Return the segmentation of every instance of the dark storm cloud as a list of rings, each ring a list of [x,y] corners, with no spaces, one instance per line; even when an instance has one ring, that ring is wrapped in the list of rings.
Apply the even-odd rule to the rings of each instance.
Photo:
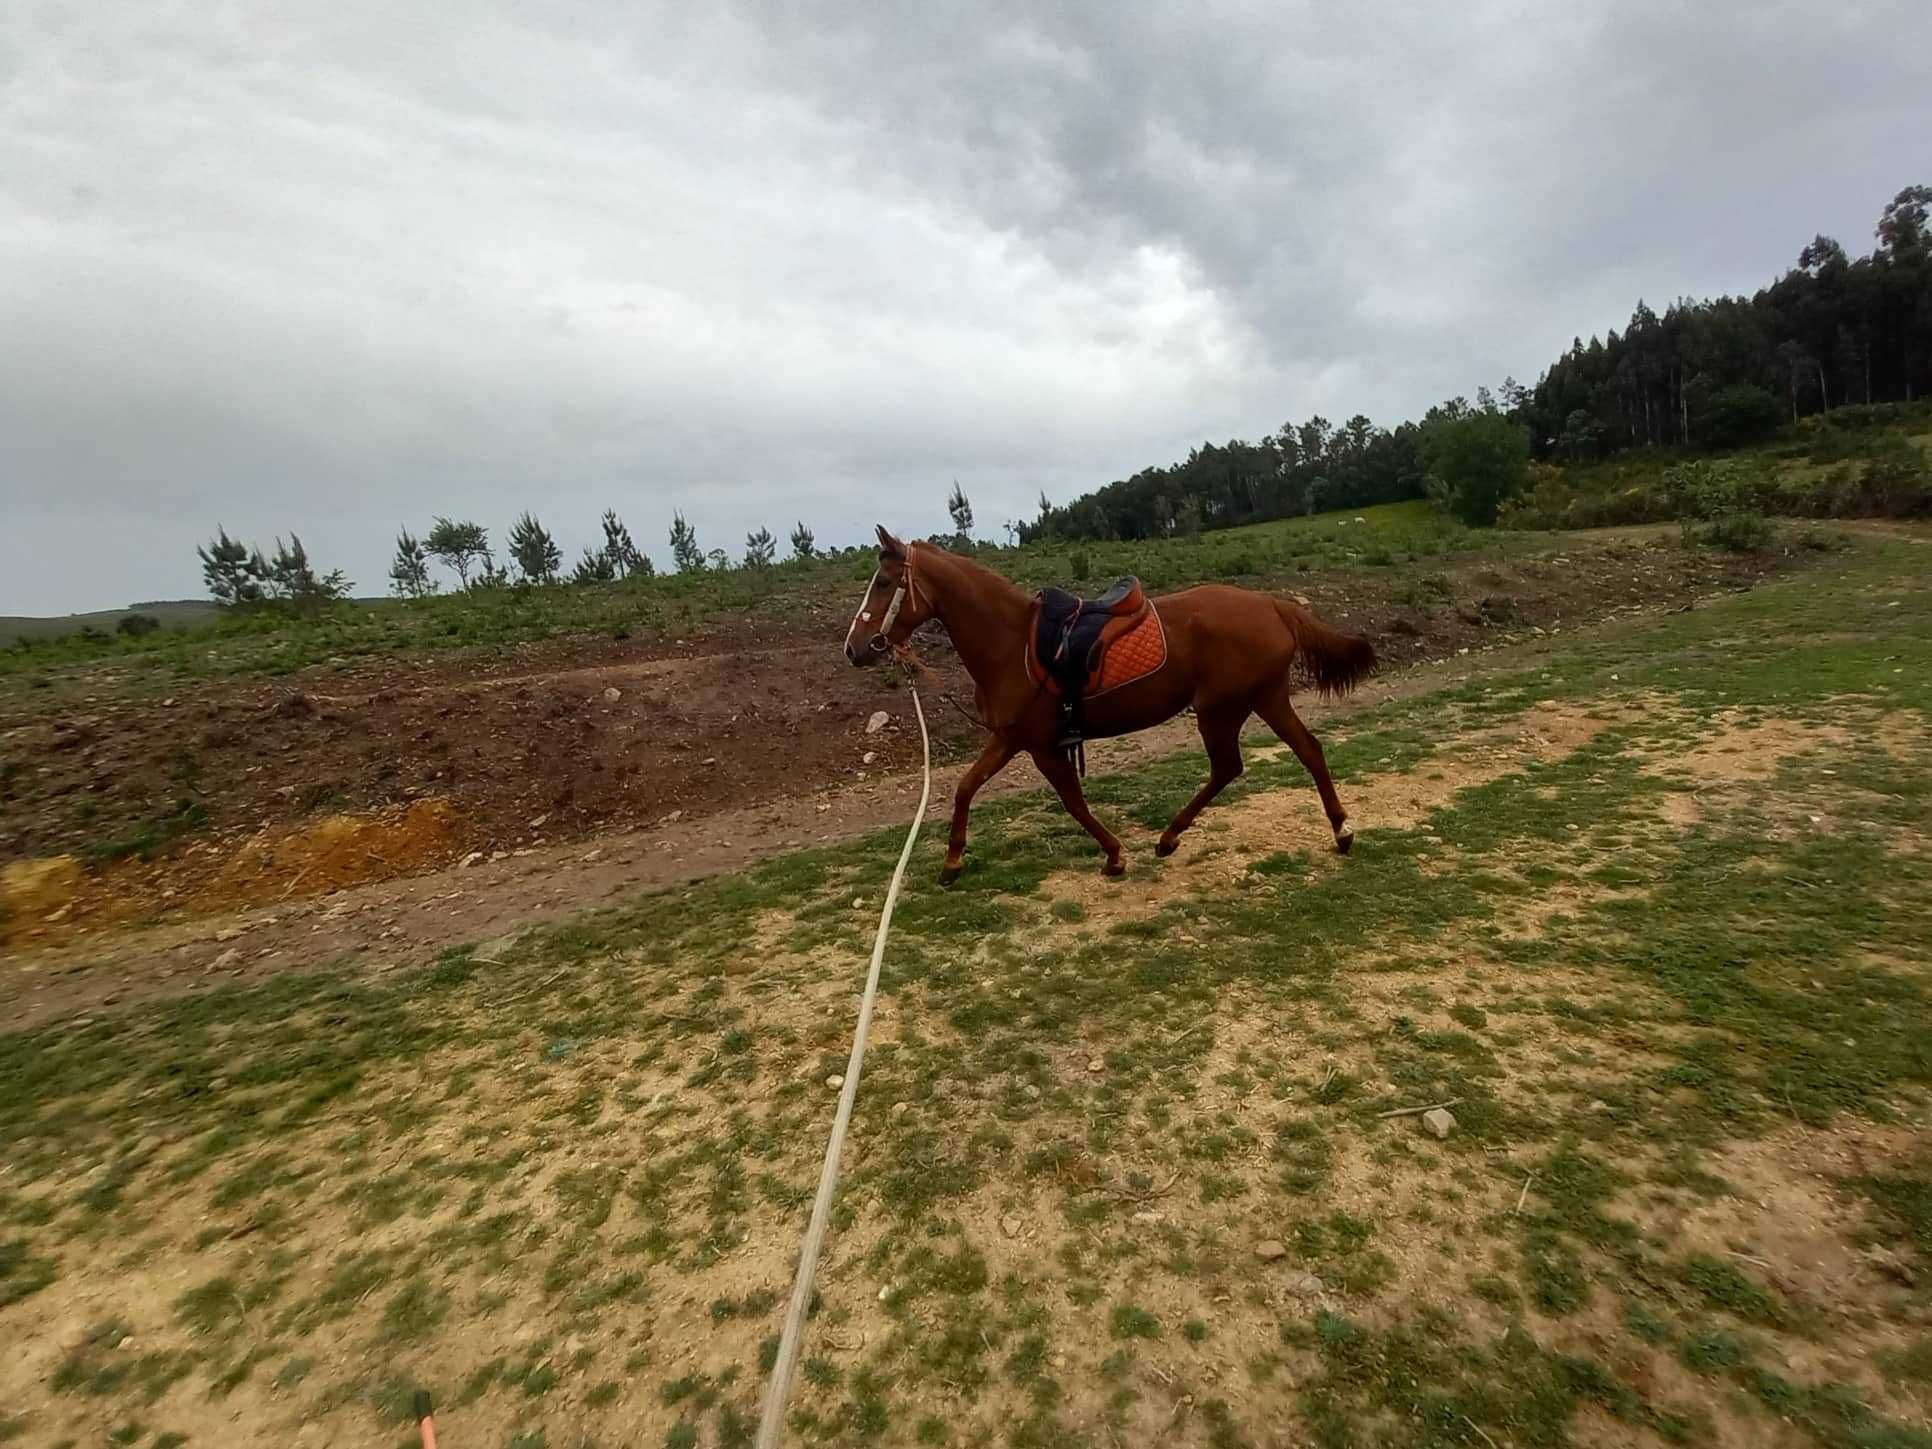
[[[1634,301],[1761,285],[1820,227],[1861,251],[1882,200],[1921,174],[1931,26],[1920,7],[1377,7],[1189,6],[737,7],[221,5],[19,0],[0,10],[0,610],[41,611],[196,590],[191,546],[218,522],[263,540],[290,528],[373,591],[395,527],[455,512],[501,528],[532,506],[574,551],[613,504],[657,554],[673,508],[734,552],[747,528],[803,517],[830,541],[853,540],[876,513],[917,531],[936,527],[953,476],[973,495],[984,533],[1047,490],[1061,499],[1210,436],[1258,435],[1291,415],[1398,417],[1511,372],[1528,380],[1571,336],[1622,323]]]

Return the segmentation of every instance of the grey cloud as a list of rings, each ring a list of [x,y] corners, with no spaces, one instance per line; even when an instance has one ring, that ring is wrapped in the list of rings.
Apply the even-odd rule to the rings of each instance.
[[[672,509],[683,508],[708,543],[736,548],[747,528],[805,517],[827,541],[855,541],[876,515],[917,531],[939,526],[948,481],[965,483],[984,526],[1179,453],[1201,438],[1256,434],[1313,411],[1391,420],[1510,372],[1528,379],[1571,337],[1622,323],[1635,300],[1761,285],[1820,227],[1860,247],[1883,198],[1918,174],[1932,21],[1908,6],[1184,7],[1115,4],[880,8],[856,6],[269,6],[13,0],[0,20],[0,610],[42,611],[197,590],[191,548],[219,522],[258,538],[297,528],[316,555],[379,587],[393,530],[449,511],[497,528],[531,505],[574,551],[612,504],[658,555]]]

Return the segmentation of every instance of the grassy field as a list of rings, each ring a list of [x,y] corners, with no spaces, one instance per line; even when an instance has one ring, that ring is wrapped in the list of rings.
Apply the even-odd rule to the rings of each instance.
[[[1932,514],[1932,403],[1845,407],[1785,429],[1772,441],[1717,456],[1696,449],[1653,449],[1634,451],[1604,462],[1536,466],[1524,493],[1504,507],[1503,523],[1510,528],[1571,529],[1659,522],[1707,515],[1713,505],[1799,518],[1865,517],[1922,518]]]
[[[58,616],[0,616],[0,647],[12,646],[22,639],[38,643],[57,640],[89,630],[113,636],[124,619],[137,614],[152,619],[160,629],[175,631],[209,628],[218,621],[219,611],[212,602],[185,600],[155,602],[124,608]],[[101,641],[89,640],[88,645],[98,648]]]
[[[1932,597],[1922,542],[1863,542],[1811,575],[1556,647],[1536,667],[1359,715],[1325,742],[1360,837],[1342,862],[1293,757],[1254,742],[1248,775],[1165,862],[1151,836],[1199,781],[1196,758],[1090,782],[1100,812],[1129,829],[1130,876],[1106,883],[1080,830],[1037,796],[986,806],[959,886],[935,887],[944,830],[927,827],[900,912],[792,1421],[797,1443],[1340,1445],[1779,1444],[1881,1449],[1932,1445],[1932,1156],[1923,1134],[1931,1086]],[[310,974],[0,1040],[0,1317],[16,1346],[0,1369],[0,1442],[171,1446],[315,1426],[313,1442],[405,1444],[410,1390],[430,1387],[453,1446],[747,1445],[834,1099],[891,840],[812,852],[554,929],[368,975]],[[1253,534],[1291,548],[1450,546],[1397,513],[1335,543],[1308,525]],[[1442,1102],[1456,1119],[1445,1141],[1391,1111]]]
[[[0,676],[42,676],[65,667],[106,663],[155,672],[162,679],[204,674],[284,673],[325,661],[502,645],[575,636],[642,638],[744,625],[788,626],[812,619],[813,607],[850,606],[877,558],[871,550],[766,569],[663,576],[604,585],[488,590],[413,601],[391,600],[341,605],[306,619],[274,609],[246,610],[206,627],[129,638],[117,635],[22,639],[0,653]],[[1308,569],[1342,566],[1382,568],[1417,559],[1485,553],[1504,558],[1551,547],[1551,540],[1466,530],[1419,501],[1211,533],[1197,539],[980,549],[981,556],[1006,575],[1037,585],[1109,581],[1120,573],[1137,572],[1152,589],[1175,587],[1207,579],[1285,581]]]

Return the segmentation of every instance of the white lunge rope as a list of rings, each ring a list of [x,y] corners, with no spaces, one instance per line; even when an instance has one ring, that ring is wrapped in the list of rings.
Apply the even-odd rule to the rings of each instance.
[[[883,904],[842,1089],[808,1229],[801,1248],[796,1278],[764,1404],[755,1449],[775,1449],[780,1441],[789,1389],[801,1347],[803,1328],[838,1175],[841,1152],[855,1100],[879,979],[886,937],[903,877],[928,805],[931,779],[929,737],[918,693],[911,691],[921,733],[924,778],[919,806],[909,830]]]

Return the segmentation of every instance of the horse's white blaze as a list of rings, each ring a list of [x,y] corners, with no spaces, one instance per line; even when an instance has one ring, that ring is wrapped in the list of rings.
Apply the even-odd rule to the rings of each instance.
[[[848,634],[845,642],[848,650],[851,648],[853,635],[860,622],[870,623],[870,614],[866,607],[877,584],[880,572],[875,568],[875,572],[868,584],[852,622],[848,629]]]

